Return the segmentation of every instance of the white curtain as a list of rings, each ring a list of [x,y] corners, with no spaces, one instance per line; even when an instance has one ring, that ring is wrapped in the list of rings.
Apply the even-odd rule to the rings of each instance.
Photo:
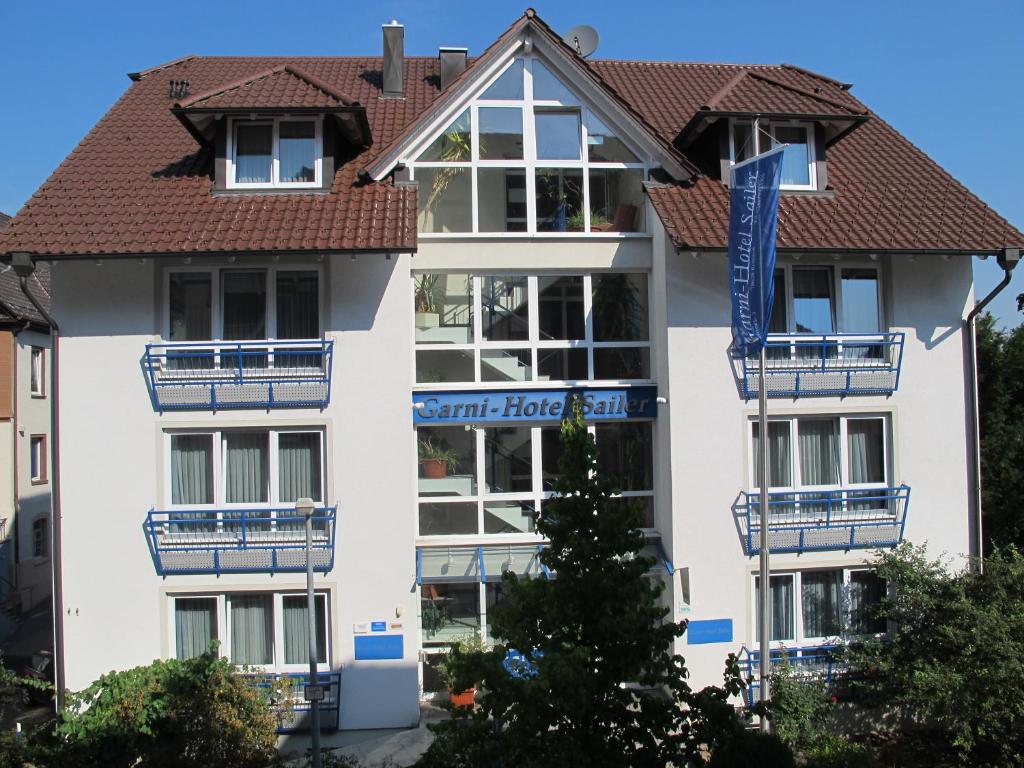
[[[882,419],[851,419],[847,423],[849,458],[849,473],[851,483],[885,483],[884,456],[884,448],[883,444],[884,432]]]
[[[227,463],[226,472],[226,502],[231,503],[264,503],[268,501],[268,433],[229,433],[225,434]]]
[[[213,504],[212,460],[212,435],[173,435],[171,440],[171,502],[176,505]]]
[[[788,422],[769,422],[768,428],[769,472],[769,488],[780,487],[788,487],[792,485],[790,438],[790,426]],[[758,486],[761,458],[761,446],[759,436],[759,423],[753,422],[753,431],[755,460],[754,475],[754,485]]]
[[[279,126],[279,170],[281,182],[315,182],[315,157],[316,153],[315,124],[311,121],[280,121]]]
[[[175,603],[176,658],[187,659],[200,655],[208,650],[211,642],[216,637],[216,600],[208,598],[176,598]]]
[[[285,663],[292,664],[309,663],[309,642],[307,596],[289,596],[283,598],[283,621],[285,652]],[[318,595],[315,599],[316,613],[316,634],[318,663],[326,663],[326,620],[324,598]]]
[[[805,572],[802,576],[802,603],[804,630],[803,634],[807,637],[828,637],[838,635],[842,628],[841,602],[842,586],[842,571]]]
[[[254,125],[241,124],[236,127],[234,160],[236,167],[236,182],[241,183],[267,183],[271,182],[272,138],[273,129],[270,124]]]
[[[770,576],[771,606],[771,640],[775,641],[792,640],[795,636],[794,591],[792,576]],[[756,638],[760,639],[761,610],[760,595],[760,579],[756,579],[756,609],[757,617]]]
[[[798,424],[798,440],[802,486],[839,485],[840,479],[839,422],[835,419],[799,419]]]
[[[237,595],[231,597],[230,603],[231,621],[231,659],[234,664],[244,665],[273,664],[272,596],[268,595]]]
[[[319,433],[280,433],[278,439],[279,495],[280,502],[294,502],[300,498],[306,497],[318,502],[322,501],[322,488],[320,451],[321,441]]]

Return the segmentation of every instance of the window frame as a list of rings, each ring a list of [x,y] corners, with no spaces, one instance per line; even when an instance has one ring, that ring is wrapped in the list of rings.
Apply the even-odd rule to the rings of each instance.
[[[324,156],[323,133],[323,115],[275,115],[261,116],[257,114],[246,117],[231,117],[227,119],[225,159],[226,163],[225,188],[241,190],[248,189],[256,190],[277,189],[313,189],[323,187],[323,160]],[[281,182],[279,178],[280,170],[280,126],[281,122],[313,122],[315,134],[314,139],[314,182]],[[268,124],[272,127],[271,178],[270,182],[237,182],[235,152],[237,142],[236,138],[237,126],[246,124],[253,125]]]
[[[783,295],[785,302],[787,331],[771,335],[782,336],[797,335],[795,316],[795,296],[793,274],[794,270],[807,269],[828,269],[833,300],[831,305],[833,333],[828,335],[841,335],[854,332],[843,329],[844,311],[842,290],[843,270],[872,270],[875,274],[877,295],[876,300],[878,312],[877,325],[879,329],[878,334],[887,333],[886,310],[884,299],[883,271],[877,262],[858,262],[848,263],[809,263],[780,262],[776,263],[776,271],[783,271],[784,291],[775,291],[776,302]],[[774,287],[778,289],[777,279]]]
[[[782,119],[761,119],[758,123],[759,130],[767,132],[771,137],[773,146],[779,143],[775,135],[776,127],[798,128],[804,130],[807,139],[808,167],[809,184],[804,185],[790,184],[780,184],[780,191],[818,191],[817,152],[815,123],[794,119]],[[737,150],[735,136],[736,126],[741,124],[750,126],[753,132],[753,120],[748,118],[730,118],[728,123],[729,145],[729,156],[730,166],[736,164]],[[756,138],[757,149],[766,138],[759,134]],[[761,150],[767,151],[770,147]]]
[[[30,451],[30,481],[33,486],[44,485],[48,482],[48,438],[46,434],[31,434],[29,443]]]
[[[34,398],[46,398],[46,383],[45,379],[46,365],[45,347],[34,345],[30,347],[30,395]]]
[[[554,68],[542,62],[573,96],[572,102],[557,100],[534,100],[533,95],[533,62],[541,60],[535,55],[516,55],[481,85],[477,94],[446,116],[441,124],[411,147],[404,162],[410,170],[410,178],[415,181],[417,168],[466,168],[470,174],[471,217],[469,232],[419,232],[419,236],[426,239],[487,237],[494,238],[550,237],[555,238],[602,237],[606,238],[651,237],[642,199],[638,206],[636,232],[591,232],[590,168],[598,169],[641,170],[641,181],[646,180],[653,165],[650,158],[613,127],[614,121],[590,107],[558,75]],[[486,231],[480,229],[479,170],[488,168],[521,169],[525,174],[526,230],[522,231]],[[572,169],[582,171],[583,187],[581,204],[584,222],[582,231],[568,232],[539,230],[537,226],[536,171],[545,169]],[[523,124],[523,160],[479,159],[479,111],[481,107],[521,108]],[[580,125],[580,160],[537,159],[535,113],[539,111],[573,111],[578,113]],[[471,155],[469,160],[448,162],[418,160],[419,156],[437,140],[465,110],[470,110]],[[612,131],[639,161],[618,163],[589,160],[587,120],[590,114]],[[517,61],[523,61],[523,99],[486,99],[483,94],[510,69],[515,66]]]
[[[32,522],[32,526],[31,531],[32,535],[33,559],[40,560],[45,560],[49,558],[50,552],[50,541],[49,518],[44,515],[35,518]]]
[[[863,635],[850,632],[852,617],[850,594],[853,573],[876,573],[872,567],[858,566],[821,566],[776,570],[771,571],[770,578],[790,576],[793,578],[794,591],[794,637],[778,640],[770,640],[769,645],[771,649],[811,647],[817,646],[841,644],[848,638],[858,639],[872,637],[877,638],[884,637],[888,632]],[[804,634],[805,622],[803,612],[803,575],[810,573],[832,572],[841,571],[841,616],[842,630],[838,635],[810,636]],[[750,586],[751,603],[749,611],[750,630],[748,635],[751,649],[759,647],[758,605],[759,599],[758,589],[759,573],[750,573]]]

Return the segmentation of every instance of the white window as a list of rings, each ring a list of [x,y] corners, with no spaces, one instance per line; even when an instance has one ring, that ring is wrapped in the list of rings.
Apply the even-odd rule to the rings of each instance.
[[[618,136],[535,56],[514,59],[469,106],[440,132],[414,151],[415,159],[410,165],[419,190],[419,231],[424,234],[479,233],[627,233],[644,231],[642,185],[647,169],[639,154]]]
[[[838,266],[824,265],[783,264],[775,270],[775,297],[769,331],[774,334],[877,334],[885,328],[882,308],[880,271],[877,265]]]
[[[324,433],[321,429],[229,430],[209,432],[167,432],[169,460],[167,470],[166,496],[171,507],[210,508],[291,508],[298,499],[305,497],[321,504],[325,500]]]
[[[44,348],[32,346],[31,351],[30,388],[31,395],[35,397],[45,397],[45,352]]]
[[[735,120],[731,122],[730,139],[731,162],[740,162],[756,154],[783,144],[787,145],[783,157],[780,188],[786,190],[813,190],[817,188],[815,161],[814,125],[792,121],[770,121],[762,119],[758,123],[759,132],[757,137],[752,136],[752,122],[747,120]]]
[[[49,551],[49,533],[48,518],[41,517],[34,520],[32,524],[32,549],[34,558],[44,558],[48,557]]]
[[[227,187],[232,188],[299,188],[320,186],[322,175],[322,118],[300,118],[278,117],[262,119],[232,119],[229,124],[227,157],[228,161]]]
[[[775,573],[770,576],[771,606],[771,643],[773,647],[828,644],[844,638],[881,634],[886,631],[885,622],[872,616],[872,610],[886,596],[886,582],[869,569],[838,569],[804,570],[787,573]],[[752,639],[755,644],[760,639],[760,578],[753,577],[754,601]]]
[[[601,273],[577,275],[472,275],[464,273],[424,273],[413,276],[413,292],[416,351],[416,383],[502,383],[651,380],[648,279],[645,273]]]
[[[43,484],[47,482],[47,439],[45,435],[32,435],[30,438],[30,479],[33,484]]]
[[[424,536],[528,535],[535,531],[535,516],[545,502],[554,495],[561,449],[559,425],[543,426],[490,426],[475,428],[464,425],[421,427],[417,430],[419,465],[418,494],[418,534]],[[599,423],[589,427],[596,440],[600,470],[617,479],[623,502],[642,506],[645,527],[653,528],[654,465],[653,454],[653,424],[648,420]]]
[[[319,269],[307,267],[275,267],[255,269],[238,268],[206,269],[181,269],[168,272],[167,278],[165,339],[172,342],[189,341],[280,339],[284,340],[320,338],[321,273]]]
[[[308,671],[309,659],[308,599],[305,593],[242,592],[216,595],[176,596],[171,599],[172,622],[176,658],[188,659],[207,651],[214,640],[220,641],[220,653],[239,666],[255,667],[269,671]],[[318,592],[314,597],[316,609],[315,626],[318,663],[329,664],[330,618],[327,595]]]

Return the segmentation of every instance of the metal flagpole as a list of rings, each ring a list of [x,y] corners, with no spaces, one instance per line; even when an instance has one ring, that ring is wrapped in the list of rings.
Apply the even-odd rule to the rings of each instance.
[[[770,662],[771,602],[769,560],[768,490],[769,478],[769,448],[767,410],[767,397],[765,377],[766,351],[763,344],[759,354],[759,413],[760,459],[759,475],[760,503],[759,519],[760,525],[760,585],[759,596],[760,610],[759,633],[760,637],[759,654],[759,700],[766,704],[770,697],[769,684]],[[760,730],[765,733],[770,732],[770,723],[763,712],[760,717]]]

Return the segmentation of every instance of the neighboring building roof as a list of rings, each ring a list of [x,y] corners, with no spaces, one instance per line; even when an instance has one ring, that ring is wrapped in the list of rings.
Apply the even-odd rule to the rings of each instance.
[[[416,191],[386,180],[366,184],[358,172],[389,156],[441,101],[437,57],[406,57],[404,99],[381,98],[381,58],[245,57],[189,57],[134,75],[131,87],[33,196],[0,239],[0,253],[23,250],[46,256],[282,251],[414,250],[416,246]],[[700,115],[758,112],[833,116],[861,124],[839,135],[828,148],[828,195],[784,195],[780,209],[779,246],[795,248],[989,252],[1024,244],[1022,234],[850,94],[848,85],[791,65],[738,65],[577,59],[581,76],[603,88],[670,152],[683,146],[682,167],[689,167],[681,134]],[[329,194],[311,193],[213,195],[212,149],[199,143],[173,115],[169,80],[188,80],[192,94],[176,108],[256,109],[262,107],[363,107],[372,135],[372,145],[353,151],[337,171]],[[650,198],[677,248],[723,248],[726,244],[729,192],[718,180],[702,177],[649,187]],[[529,10],[498,41],[530,21],[545,33],[551,30]],[[443,97],[453,96],[476,74],[473,61]]]

